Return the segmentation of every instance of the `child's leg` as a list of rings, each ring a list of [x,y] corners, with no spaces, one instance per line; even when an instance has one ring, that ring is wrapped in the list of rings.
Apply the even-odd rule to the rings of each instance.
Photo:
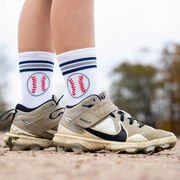
[[[51,19],[52,31],[54,42],[56,49],[56,53],[58,54],[72,50],[84,48],[93,47],[95,46],[94,39],[94,13],[93,15],[94,9],[94,0],[53,0],[51,14]]]
[[[51,14],[51,25],[55,48],[58,55],[58,59],[60,66],[62,72],[64,76],[65,82],[69,91],[69,104],[73,105],[77,103],[88,96],[94,93],[96,94],[99,93],[99,85],[97,81],[97,77],[96,52],[94,47],[95,45],[94,20],[94,0],[54,0],[52,5]]]
[[[52,0],[26,0],[26,1],[22,10],[19,22],[19,52],[36,51],[44,51],[53,52],[53,49],[51,41],[50,24],[50,15]]]
[[[53,69],[54,59],[53,49],[51,41],[50,24],[50,15],[52,0],[26,0],[21,15],[19,23],[19,61],[21,81],[22,91],[22,104],[30,108],[35,107],[43,103],[51,98],[52,94],[52,88],[51,82]]]

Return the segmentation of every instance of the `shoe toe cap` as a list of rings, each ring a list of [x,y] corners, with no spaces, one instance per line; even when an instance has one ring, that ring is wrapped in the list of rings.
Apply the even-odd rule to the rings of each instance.
[[[174,134],[174,133],[167,131],[163,130],[155,129],[153,132],[149,133],[146,134],[146,138],[149,140],[157,139],[169,137],[176,137]]]

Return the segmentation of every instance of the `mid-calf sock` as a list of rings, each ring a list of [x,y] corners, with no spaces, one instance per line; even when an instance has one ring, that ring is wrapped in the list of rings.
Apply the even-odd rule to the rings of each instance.
[[[19,65],[20,71],[21,85],[22,93],[21,91],[22,97],[21,104],[29,108],[33,108],[38,106],[42,104],[46,101],[52,98],[52,77],[54,64],[55,54],[49,52],[33,51],[31,52],[27,52],[19,53]]]
[[[100,93],[100,89],[98,81],[97,69],[96,50],[95,48],[83,48],[85,49],[80,49],[67,52],[64,53],[57,56],[57,59],[65,81],[69,94],[69,99],[68,104],[70,105],[74,105],[78,103],[85,98],[93,94],[98,94]]]

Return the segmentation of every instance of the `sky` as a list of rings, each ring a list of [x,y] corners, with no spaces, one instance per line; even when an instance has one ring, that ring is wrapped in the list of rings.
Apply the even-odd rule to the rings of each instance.
[[[128,61],[132,63],[140,63],[158,65],[157,60],[164,45],[170,42],[175,42],[180,43],[180,13],[179,9],[180,5],[180,0],[95,0],[95,19],[96,41],[97,54],[98,58],[99,76],[102,88],[108,91],[112,82],[111,73],[114,67],[123,62]],[[20,100],[20,84],[18,70],[17,32],[18,22],[20,13],[24,0],[0,0],[0,44],[5,44],[8,48],[8,54],[11,62],[14,67],[14,71],[9,74],[9,85],[16,95],[16,96],[9,91],[7,97],[9,104],[13,104]],[[63,85],[63,79],[57,67],[56,67],[54,80],[55,84],[54,88],[59,97],[62,93],[66,93],[61,88]],[[145,47],[151,49],[148,55],[144,56],[140,50]]]

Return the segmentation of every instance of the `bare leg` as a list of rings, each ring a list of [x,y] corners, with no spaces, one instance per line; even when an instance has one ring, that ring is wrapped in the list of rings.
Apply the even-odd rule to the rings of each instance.
[[[52,0],[26,0],[26,1],[22,10],[22,11],[19,23],[19,52],[36,51],[47,51],[52,52],[53,50],[51,41],[50,24],[50,15]]]
[[[72,50],[95,46],[94,29],[94,0],[53,0],[51,14],[51,24],[54,43],[57,54]]]

